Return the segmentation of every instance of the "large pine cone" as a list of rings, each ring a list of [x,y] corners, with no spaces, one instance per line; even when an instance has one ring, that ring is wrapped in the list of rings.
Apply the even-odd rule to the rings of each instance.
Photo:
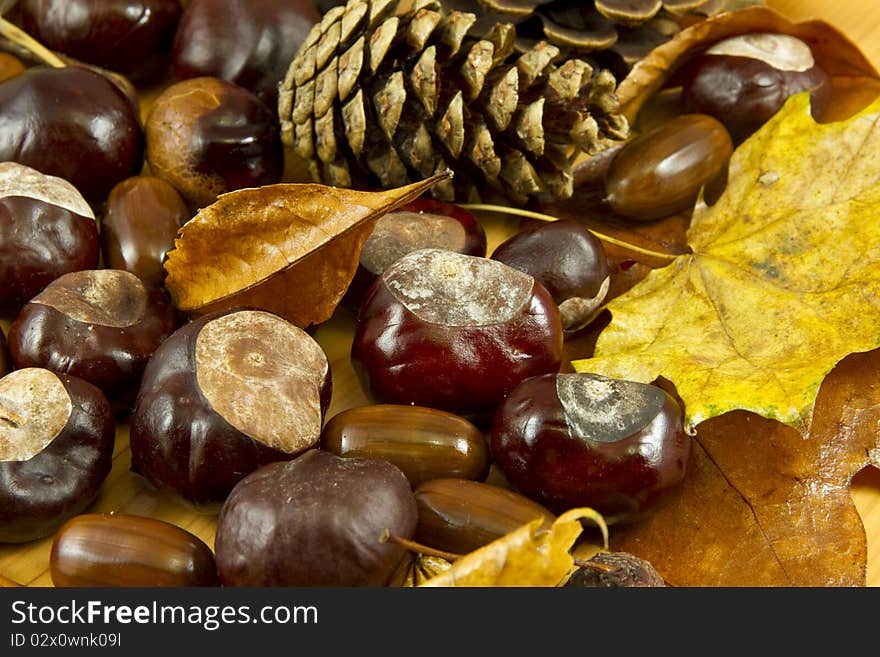
[[[397,0],[350,0],[346,6],[332,8],[314,29],[291,64],[278,100],[283,142],[308,161],[314,180],[337,186],[396,187],[450,168],[455,174],[452,180],[434,187],[433,195],[444,200],[473,201],[495,191],[520,203],[541,192],[565,199],[573,193],[572,165],[582,154],[594,154],[627,137],[629,125],[618,111],[615,76],[580,59],[560,57],[559,48],[541,41],[520,54],[514,48],[516,33],[512,24],[495,24],[484,39],[471,35],[476,15],[446,10],[435,0],[416,0],[409,9],[399,11]]]

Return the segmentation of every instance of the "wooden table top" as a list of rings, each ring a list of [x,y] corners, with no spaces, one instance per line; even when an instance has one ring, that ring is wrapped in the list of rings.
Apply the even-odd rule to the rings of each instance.
[[[129,472],[130,456],[126,426],[121,426],[118,433],[113,469],[98,499],[89,511],[126,513],[150,516],[174,523],[194,533],[213,546],[216,516],[191,510],[152,490],[138,477]],[[880,4],[874,0],[771,0],[767,3],[792,19],[821,18],[829,22],[856,42],[876,66],[880,69]],[[351,323],[348,317],[332,320],[318,330],[317,337],[328,353],[334,373],[334,395],[328,417],[343,409],[367,402],[350,365],[349,352]],[[880,470],[869,469],[856,476],[852,490],[853,498],[865,525],[868,542],[868,585],[880,587]],[[52,542],[49,538],[20,546],[0,546],[0,581],[5,577],[29,586],[52,586],[47,561]],[[8,321],[2,327],[8,330]]]

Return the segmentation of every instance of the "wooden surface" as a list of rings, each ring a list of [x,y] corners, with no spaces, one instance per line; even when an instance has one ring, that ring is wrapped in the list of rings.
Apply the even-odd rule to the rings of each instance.
[[[216,516],[189,508],[150,489],[143,480],[129,471],[130,460],[127,426],[119,426],[113,469],[91,511],[129,513],[149,516],[172,522],[194,533],[213,546]],[[880,4],[874,0],[772,0],[767,3],[793,19],[813,17],[825,19],[850,37],[876,65],[880,68]],[[352,315],[341,309],[333,319],[318,329],[316,337],[326,350],[331,361],[334,379],[334,394],[328,417],[343,409],[367,402],[351,368],[349,355]],[[854,500],[865,525],[868,539],[868,585],[880,587],[880,470],[868,469],[856,477],[852,491]],[[0,546],[0,586],[6,578],[31,586],[52,586],[47,564],[52,538],[48,538],[28,544],[15,546]],[[487,219],[491,250],[506,233],[500,224]],[[2,327],[8,330],[8,321]]]

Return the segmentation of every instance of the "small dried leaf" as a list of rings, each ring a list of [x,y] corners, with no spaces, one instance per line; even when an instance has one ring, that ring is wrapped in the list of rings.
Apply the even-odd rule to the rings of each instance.
[[[638,62],[618,87],[617,94],[623,114],[632,122],[646,102],[659,91],[680,65],[695,53],[724,38],[754,32],[775,32],[792,35],[806,42],[812,49],[816,63],[832,77],[834,101],[829,104],[829,111],[819,118],[824,121],[841,120],[862,109],[880,94],[880,74],[856,45],[834,27],[823,21],[816,20],[794,23],[772,9],[765,7],[750,7],[716,16],[699,22],[683,30],[669,41],[653,50],[649,55]]]
[[[548,530],[541,530],[544,519],[538,519],[455,561],[450,569],[427,581],[423,586],[436,587],[499,587],[504,586],[527,587],[555,587],[565,581],[574,569],[574,560],[571,550],[583,530],[582,520],[590,520],[599,527],[607,543],[607,527],[601,515],[589,508],[576,508],[568,511],[559,516]]]
[[[167,273],[166,285],[177,308],[194,315],[235,307],[250,306],[274,312],[303,328],[329,319],[356,271],[361,247],[381,215],[413,199],[451,174],[444,173],[411,185],[381,192],[365,192],[313,184],[281,184],[236,191],[223,195],[184,225],[165,263]]]

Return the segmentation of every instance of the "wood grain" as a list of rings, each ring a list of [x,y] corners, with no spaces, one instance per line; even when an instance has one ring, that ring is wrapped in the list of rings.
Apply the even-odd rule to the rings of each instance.
[[[194,533],[213,547],[216,516],[183,505],[153,490],[139,477],[129,471],[130,461],[127,426],[121,425],[118,431],[113,468],[96,502],[89,510],[93,512],[113,512],[148,516],[171,522]],[[819,18],[826,20],[852,39],[876,65],[880,68],[880,4],[873,0],[839,0],[831,4],[825,0],[771,0],[767,3],[792,19]],[[328,417],[346,408],[368,403],[350,363],[349,350],[353,319],[350,311],[340,308],[332,319],[317,329],[316,337],[328,353],[334,375],[334,392]],[[48,563],[52,540],[48,538],[28,544],[0,546],[0,586],[14,582],[29,586],[52,586]],[[855,478],[852,489],[853,498],[865,525],[868,542],[868,568],[867,581],[870,586],[880,586],[880,470],[866,469]],[[483,217],[489,234],[490,250],[510,231],[503,221],[493,217]],[[3,329],[8,330],[9,322],[2,322]]]

